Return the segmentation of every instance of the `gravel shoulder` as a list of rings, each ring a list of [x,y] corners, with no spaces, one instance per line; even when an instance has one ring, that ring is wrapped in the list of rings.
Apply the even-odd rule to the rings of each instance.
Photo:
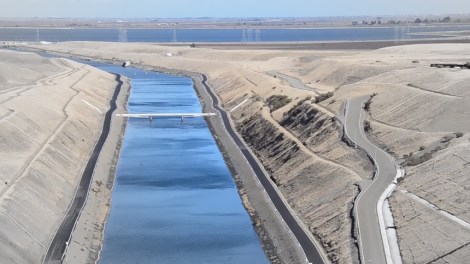
[[[73,231],[67,251],[64,258],[64,263],[95,263],[99,256],[102,246],[106,221],[110,211],[111,200],[111,196],[115,178],[115,172],[118,164],[120,151],[126,127],[126,119],[116,116],[116,114],[127,113],[127,102],[131,88],[127,79],[124,80],[121,91],[116,101],[117,108],[112,115],[110,130],[107,139],[99,156],[94,172],[92,180],[85,204]]]

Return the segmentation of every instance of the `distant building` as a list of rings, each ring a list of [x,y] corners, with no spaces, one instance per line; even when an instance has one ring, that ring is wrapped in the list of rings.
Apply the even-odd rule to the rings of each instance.
[[[442,22],[446,23],[451,22],[451,18],[448,16],[447,16],[443,18],[442,21]]]
[[[132,64],[131,63],[130,61],[125,61],[124,63],[123,61],[122,67],[128,67]]]

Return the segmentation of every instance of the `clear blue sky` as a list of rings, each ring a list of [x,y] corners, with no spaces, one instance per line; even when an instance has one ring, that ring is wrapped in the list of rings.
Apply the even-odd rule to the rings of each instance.
[[[206,17],[307,17],[330,16],[379,15],[438,14],[461,13],[470,13],[470,0],[268,0],[128,0],[0,0],[0,17],[92,17],[115,18],[119,17],[126,18],[132,17],[139,18],[157,18]]]

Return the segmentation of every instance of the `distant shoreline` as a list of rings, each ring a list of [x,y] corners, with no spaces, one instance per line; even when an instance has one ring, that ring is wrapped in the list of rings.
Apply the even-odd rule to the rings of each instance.
[[[369,45],[373,42],[377,43],[382,42],[381,46],[373,46],[373,48],[388,46],[392,44],[411,44],[427,42],[438,43],[453,41],[460,41],[470,36],[470,24],[447,26],[434,26],[398,25],[394,26],[384,25],[376,26],[316,26],[299,28],[293,27],[268,28],[258,27],[232,27],[226,26],[219,28],[203,28],[199,27],[177,28],[134,28],[123,25],[119,27],[76,27],[64,25],[49,27],[36,27],[24,26],[10,27],[0,26],[0,46],[16,45],[43,44],[84,41],[131,43],[153,43],[161,45],[186,45],[195,44],[199,46],[219,44],[226,45],[262,46],[277,44],[289,44],[291,48],[298,48],[294,45],[344,43],[362,43]]]
[[[2,24],[2,20],[0,20],[0,28],[5,29],[98,29],[114,29],[118,30],[123,28],[132,30],[147,29],[174,30],[172,29],[181,30],[228,30],[247,29],[251,28],[254,29],[269,30],[273,29],[294,30],[303,29],[307,30],[312,29],[381,29],[407,26],[415,28],[422,28],[461,27],[470,26],[470,23],[428,24],[423,25],[417,24],[390,24],[368,25],[326,24],[293,25],[222,25],[218,24],[208,25],[197,25],[199,24],[187,25],[161,26],[144,26],[124,24],[122,25],[110,25],[100,26],[96,25],[80,26],[54,25],[8,25]]]
[[[470,43],[470,39],[462,36],[462,37],[437,38],[429,39],[412,40],[402,41],[387,40],[355,41],[322,41],[314,42],[310,41],[284,42],[248,42],[244,43],[240,42],[194,42],[195,48],[223,49],[228,50],[314,50],[372,50],[394,46],[421,44],[434,44],[455,43],[466,44]],[[0,47],[9,48],[19,47],[22,49],[35,52],[43,50],[39,48],[29,46],[29,44],[36,44],[38,43],[26,42],[7,42],[3,46],[0,42]],[[150,43],[162,46],[176,47],[189,46],[188,42],[173,43],[169,42],[148,42]],[[64,53],[63,55],[70,56],[74,55]],[[77,41],[80,42],[94,42],[92,41]],[[140,42],[127,42],[130,43],[142,43]]]
[[[32,18],[22,17],[6,17],[0,18],[0,27],[22,27],[45,28],[61,27],[84,28],[124,28],[185,29],[196,28],[219,29],[236,28],[240,29],[247,28],[265,29],[272,28],[287,29],[285,28],[302,29],[307,28],[350,27],[363,28],[367,27],[422,26],[429,27],[442,26],[453,26],[466,25],[470,24],[470,15],[466,14],[448,14],[432,15],[426,14],[404,15],[397,16],[376,14],[376,15],[343,16],[327,17],[232,17],[225,18],[221,17],[163,18],[103,18],[95,17],[91,18],[63,17],[36,17]],[[449,20],[444,20],[445,17],[449,17]]]
[[[296,42],[269,42],[247,43],[203,43],[193,43],[197,46],[195,47],[217,49],[241,49],[245,50],[248,49],[254,50],[258,49],[263,50],[267,49],[282,50],[370,50],[393,46],[420,44],[431,44],[454,43],[470,43],[470,40],[460,36],[460,38],[445,38],[425,39],[401,41],[396,42],[393,40],[381,40],[377,41],[373,40],[369,41],[332,41],[304,42],[300,41]],[[187,46],[187,43],[158,43],[159,45],[166,46]]]

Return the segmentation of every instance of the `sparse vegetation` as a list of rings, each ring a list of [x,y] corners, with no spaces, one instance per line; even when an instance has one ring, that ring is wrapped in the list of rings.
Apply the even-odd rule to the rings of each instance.
[[[428,149],[425,153],[426,147],[424,146],[420,146],[419,149],[420,152],[415,152],[417,153],[410,152],[408,155],[406,154],[403,155],[404,163],[407,166],[415,166],[425,162],[429,160],[433,157],[433,154],[441,150],[446,148],[448,144],[445,144],[453,138],[452,135],[448,135],[442,138],[441,141],[441,145],[438,145],[433,148],[428,148]]]
[[[370,122],[366,120],[365,122],[364,120],[364,131],[367,132],[371,131],[371,129]]]
[[[363,106],[364,110],[368,111],[370,107],[371,101],[372,100],[368,100],[368,101],[364,103],[364,108]]]
[[[430,153],[424,153],[423,155],[411,156],[406,160],[405,164],[408,166],[415,166],[419,164],[423,163],[431,159],[432,158],[432,154]]]
[[[316,97],[314,101],[314,103],[319,103],[333,96],[335,94],[332,92],[326,92],[328,93],[321,94]]]
[[[435,152],[443,149],[443,147],[441,146],[436,146],[433,151]]]
[[[254,95],[253,98],[254,100],[258,102],[258,101],[262,101],[262,98],[258,95]]]
[[[373,93],[369,99],[369,100],[364,103],[364,105],[363,109],[367,111],[370,109],[370,105],[373,97],[374,97],[378,94],[377,93]]]
[[[284,95],[274,95],[267,98],[266,102],[271,111],[272,112],[286,105],[291,102],[291,99]]]
[[[455,135],[454,135],[450,134],[452,135],[447,135],[443,137],[440,141],[442,143],[446,143],[450,141],[454,138]]]

